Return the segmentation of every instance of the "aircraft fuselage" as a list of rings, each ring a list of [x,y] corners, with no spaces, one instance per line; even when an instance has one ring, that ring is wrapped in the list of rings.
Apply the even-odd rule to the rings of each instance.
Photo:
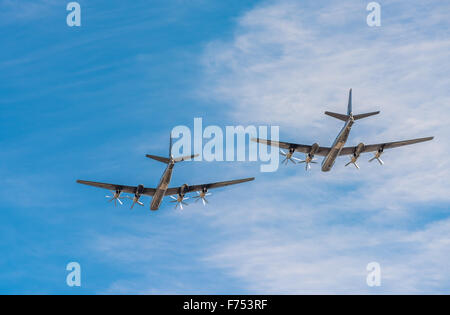
[[[152,200],[150,207],[151,210],[158,210],[158,209],[167,190],[171,180],[174,164],[172,160],[167,166],[162,176],[154,194]]]
[[[334,142],[329,152],[323,160],[322,165],[322,172],[326,172],[330,171],[334,164],[336,159],[339,155],[347,140],[352,126],[354,122],[353,116],[351,116],[347,121],[342,129],[339,133]]]

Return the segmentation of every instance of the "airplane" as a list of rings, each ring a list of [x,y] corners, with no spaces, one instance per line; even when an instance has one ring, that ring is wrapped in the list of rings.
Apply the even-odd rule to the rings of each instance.
[[[169,195],[172,199],[171,202],[175,204],[175,210],[179,205],[182,210],[184,205],[188,204],[184,201],[188,199],[185,194],[192,192],[197,192],[197,196],[192,197],[197,201],[201,199],[204,206],[208,203],[206,196],[210,195],[209,190],[215,188],[238,184],[254,180],[254,177],[213,183],[188,186],[187,184],[177,187],[169,188],[174,165],[182,161],[189,160],[199,155],[198,154],[174,158],[172,155],[172,138],[170,136],[169,157],[164,157],[146,154],[146,157],[167,164],[167,166],[156,188],[148,188],[141,184],[137,186],[130,186],[97,182],[81,180],[77,180],[77,183],[107,189],[112,191],[112,196],[106,195],[110,202],[114,200],[115,206],[118,202],[123,205],[121,199],[127,198],[132,200],[131,210],[137,204],[143,206],[145,205],[139,199],[144,195],[152,197],[150,208],[152,210],[158,210],[164,197]],[[134,194],[134,197],[126,196],[122,197],[122,193]],[[176,197],[173,195],[179,195]]]
[[[380,158],[385,149],[389,149],[432,140],[435,137],[429,137],[400,141],[367,145],[360,143],[356,146],[344,147],[349,135],[352,126],[356,120],[379,114],[379,111],[353,115],[352,108],[352,89],[350,89],[347,110],[347,115],[326,111],[325,114],[334,118],[344,121],[345,125],[339,133],[331,147],[322,147],[315,143],[312,145],[307,145],[275,141],[257,138],[251,138],[252,141],[278,147],[289,151],[286,152],[280,149],[280,154],[286,158],[281,162],[287,165],[289,161],[295,164],[305,163],[305,171],[311,168],[310,164],[318,164],[315,160],[314,156],[324,156],[321,166],[322,172],[327,172],[331,170],[338,156],[347,155],[351,155],[350,160],[345,166],[352,164],[359,170],[357,161],[361,153],[370,152],[375,152],[373,157],[369,161],[377,160],[381,166],[385,163]],[[301,152],[306,154],[305,160],[301,160],[293,157],[294,152]]]

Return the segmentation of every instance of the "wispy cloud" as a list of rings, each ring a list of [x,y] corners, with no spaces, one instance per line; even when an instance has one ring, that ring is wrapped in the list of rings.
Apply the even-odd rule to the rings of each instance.
[[[0,3],[0,23],[4,24],[7,23],[26,21],[43,18],[49,15],[49,13],[54,13],[56,8],[59,6],[61,7],[61,12],[65,13],[65,5],[67,4],[57,0],[37,0],[33,1],[25,0],[20,1],[8,0],[2,0]]]
[[[201,58],[204,68],[204,80],[201,84],[202,97],[226,104],[220,112],[237,124],[254,123],[280,124],[282,138],[288,141],[329,145],[341,124],[321,114],[324,110],[345,111],[348,88],[354,88],[354,110],[360,112],[381,109],[382,115],[356,123],[348,144],[388,141],[431,135],[437,136],[433,142],[385,152],[386,166],[365,163],[369,156],[361,156],[361,171],[344,167],[343,159],[338,160],[333,171],[325,175],[316,168],[306,174],[302,166],[281,167],[277,173],[258,174],[255,182],[213,193],[209,207],[194,203],[182,212],[175,212],[166,204],[157,213],[148,213],[148,205],[124,214],[127,208],[108,209],[99,207],[104,192],[92,192],[83,197],[83,206],[72,211],[73,217],[86,216],[93,224],[80,230],[79,247],[91,264],[95,260],[99,269],[112,268],[113,277],[101,279],[101,284],[91,290],[110,293],[388,293],[442,292],[449,287],[450,273],[446,264],[450,247],[448,214],[450,178],[448,157],[449,82],[449,53],[448,22],[443,16],[443,7],[423,1],[403,5],[387,1],[382,3],[383,16],[381,29],[371,29],[365,23],[365,3],[333,1],[325,6],[316,2],[278,1],[262,3],[239,18],[231,38],[217,40],[208,44]],[[138,132],[119,142],[115,130],[95,137],[112,137],[104,144],[83,140],[83,146],[91,149],[82,153],[76,145],[63,153],[76,158],[63,161],[78,166],[59,179],[49,175],[43,178],[43,171],[2,172],[8,185],[1,197],[13,205],[16,191],[30,191],[20,206],[26,209],[34,203],[43,207],[49,198],[60,198],[52,205],[59,208],[65,198],[78,206],[73,189],[60,193],[59,183],[66,184],[81,176],[97,180],[155,185],[163,165],[149,163],[141,154],[166,152],[167,131]],[[180,184],[181,179],[194,183],[252,175],[258,168],[250,163],[193,165],[178,165],[172,185]],[[366,264],[377,260],[382,266],[382,288],[366,287]],[[169,119],[165,107],[157,108],[154,102],[141,108],[156,108],[152,120]],[[76,133],[88,125],[90,112],[82,115]],[[53,187],[46,187],[47,198],[36,188],[50,181],[54,181]],[[0,65],[4,67],[28,62],[30,56]],[[16,154],[25,154],[28,149],[22,144]],[[79,75],[89,74],[97,69],[90,67]],[[133,126],[120,124],[121,133]],[[63,44],[54,51],[67,49]],[[190,174],[183,170],[192,167]]]
[[[348,143],[376,143],[432,135],[436,136],[434,142],[385,152],[387,165],[382,167],[361,162],[363,170],[344,168],[341,159],[330,174],[322,174],[315,170],[308,174],[293,166],[270,179],[264,178],[258,181],[258,188],[246,193],[253,196],[270,191],[272,195],[241,204],[237,210],[217,218],[217,227],[241,232],[244,224],[251,225],[251,233],[238,235],[220,243],[207,261],[221,266],[232,275],[246,282],[250,291],[278,293],[312,292],[394,292],[399,293],[438,292],[448,286],[450,274],[443,263],[448,260],[449,238],[442,232],[449,229],[448,219],[442,219],[442,210],[449,206],[450,166],[445,157],[450,154],[448,144],[450,129],[446,123],[450,118],[448,85],[450,43],[447,30],[441,31],[441,7],[420,1],[406,6],[392,2],[383,3],[382,9],[391,12],[383,21],[382,28],[372,29],[365,24],[366,8],[358,2],[350,3],[334,2],[326,7],[307,5],[293,1],[280,1],[263,4],[248,12],[239,19],[232,39],[215,41],[208,45],[203,59],[209,90],[202,96],[222,100],[231,106],[229,113],[238,122],[280,124],[282,138],[292,142],[329,145],[340,125],[322,115],[323,110],[345,111],[347,89],[354,88],[354,112],[362,112],[381,109],[381,116],[357,123]],[[369,290],[365,283],[365,264],[377,258],[384,268],[386,281],[380,291]],[[416,7],[424,7],[419,13]],[[248,219],[258,217],[257,221]]]

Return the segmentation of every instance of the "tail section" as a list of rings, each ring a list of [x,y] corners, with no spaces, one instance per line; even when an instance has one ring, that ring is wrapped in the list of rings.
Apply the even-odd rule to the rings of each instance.
[[[194,155],[190,155],[174,158],[173,160],[175,163],[187,160],[190,160],[200,155],[198,154],[192,154]]]
[[[341,114],[327,111],[325,111],[325,114],[337,119],[341,120],[345,122],[349,120],[350,116],[348,115]]]
[[[169,164],[170,162],[170,158],[162,157],[154,155],[151,155],[147,154],[146,157],[150,158],[163,163]]]
[[[347,122],[350,118],[354,118],[352,119],[357,120],[364,118],[375,115],[380,113],[380,111],[366,113],[355,115],[353,115],[352,110],[352,89],[350,89],[349,94],[348,104],[347,111],[347,115],[332,112],[326,111],[325,114],[337,119]]]
[[[348,106],[347,111],[347,115],[350,116],[352,115],[352,89],[350,89],[349,92]]]
[[[377,112],[372,112],[366,113],[355,115],[353,116],[354,120],[357,120],[371,116],[376,115],[380,113],[380,111],[375,111]]]
[[[173,162],[173,163],[182,162],[180,161],[190,160],[198,156],[200,154],[196,154],[173,158],[172,153],[172,147],[173,141],[171,136],[170,135],[169,152],[169,157],[164,157],[153,155],[147,154],[146,157],[150,158],[163,163],[169,164]]]

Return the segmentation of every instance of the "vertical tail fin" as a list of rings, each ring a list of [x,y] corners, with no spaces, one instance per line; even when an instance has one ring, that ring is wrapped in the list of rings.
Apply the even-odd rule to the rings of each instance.
[[[169,157],[164,157],[153,155],[147,154],[146,157],[162,162],[167,164],[180,162],[183,161],[190,160],[198,156],[200,154],[195,154],[174,158],[173,159],[172,152],[172,147],[173,143],[172,134],[170,134],[169,151]]]
[[[169,158],[172,157],[172,135],[170,132],[170,136],[169,151]]]
[[[352,114],[352,89],[350,89],[349,92],[348,107],[347,111],[347,115],[351,116]]]
[[[354,115],[353,116],[352,109],[352,89],[350,89],[349,92],[348,106],[347,111],[347,115],[332,112],[326,111],[325,114],[335,118],[347,122],[352,116],[354,120],[356,120],[364,118],[375,115],[380,113],[379,111]]]

